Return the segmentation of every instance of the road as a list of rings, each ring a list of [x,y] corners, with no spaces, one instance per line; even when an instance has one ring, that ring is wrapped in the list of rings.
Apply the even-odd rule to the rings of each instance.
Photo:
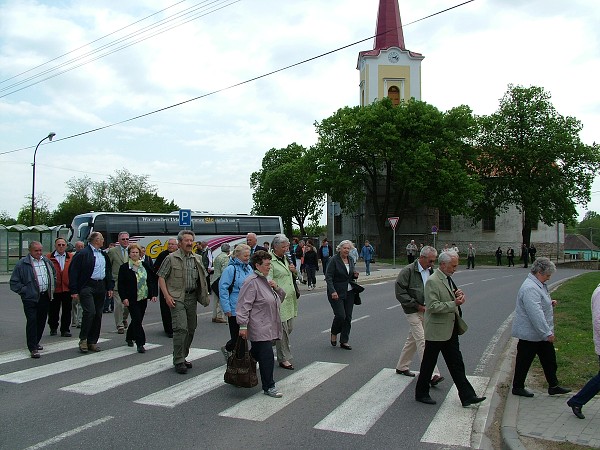
[[[332,314],[323,289],[302,293],[299,313],[292,336],[295,372],[275,368],[275,379],[284,396],[281,400],[265,397],[259,388],[242,389],[223,384],[224,360],[218,349],[228,338],[227,326],[210,322],[210,312],[200,307],[199,325],[194,342],[194,367],[185,375],[176,374],[171,365],[171,341],[163,334],[158,305],[149,306],[145,322],[149,350],[143,355],[125,345],[124,337],[115,333],[112,314],[103,315],[102,353],[83,355],[77,352],[77,338],[50,337],[48,329],[41,343],[45,348],[39,361],[29,358],[25,348],[24,316],[19,298],[2,283],[0,289],[3,312],[0,323],[0,449],[48,448],[85,449],[128,448],[253,448],[430,448],[481,446],[481,433],[486,417],[494,412],[487,401],[479,408],[462,408],[442,358],[439,365],[446,380],[430,392],[438,405],[425,405],[414,401],[414,379],[395,374],[395,364],[409,328],[393,292],[393,279],[366,283],[362,306],[355,307],[351,337],[352,352],[328,345]],[[516,293],[528,270],[517,268],[482,268],[458,271],[453,278],[468,298],[462,312],[470,330],[460,338],[467,372],[479,395],[484,394],[500,353],[509,336]],[[550,282],[578,275],[582,270],[559,269]]]

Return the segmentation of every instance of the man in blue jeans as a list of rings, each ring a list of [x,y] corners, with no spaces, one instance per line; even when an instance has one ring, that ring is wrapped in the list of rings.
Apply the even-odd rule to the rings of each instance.
[[[333,256],[333,248],[328,242],[327,238],[322,240],[322,243],[318,250],[318,255],[321,260],[323,269],[323,274],[325,274],[326,268],[330,258]]]
[[[370,244],[368,240],[365,240],[364,246],[361,250],[360,256],[362,257],[365,263],[366,269],[366,275],[369,276],[370,274],[370,264],[374,254],[374,249]]]
[[[585,418],[582,412],[582,407],[600,391],[600,370],[597,375],[590,379],[582,389],[570,399],[567,401],[567,405],[571,407],[573,412],[578,418],[583,419]],[[592,319],[594,339],[595,351],[599,358],[599,364],[600,362],[600,286],[599,284],[593,293],[591,306],[592,310]]]

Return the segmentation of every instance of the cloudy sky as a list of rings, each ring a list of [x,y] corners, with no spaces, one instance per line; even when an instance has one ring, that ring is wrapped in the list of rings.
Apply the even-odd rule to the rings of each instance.
[[[339,108],[358,104],[357,52],[373,48],[372,39],[249,83],[243,82],[373,36],[379,0],[215,0],[207,1],[147,0],[143,2],[52,0],[0,0],[0,209],[15,217],[31,191],[33,147],[51,131],[57,133],[54,143],[39,147],[36,162],[36,195],[44,193],[52,209],[64,198],[67,180],[87,175],[98,182],[120,168],[148,175],[160,194],[183,208],[213,212],[249,212],[252,206],[249,175],[260,168],[264,152],[296,142],[307,147],[317,142],[313,123],[330,116]],[[476,114],[492,114],[509,83],[542,86],[552,94],[552,101],[560,114],[577,117],[583,124],[582,141],[588,144],[599,142],[600,94],[596,81],[600,70],[600,9],[593,0],[477,0],[416,24],[409,23],[461,3],[457,0],[399,0],[407,49],[422,53],[422,99],[443,110],[467,103]],[[93,132],[87,132],[195,98],[201,98],[151,115]],[[600,179],[596,180],[588,209],[600,212]],[[172,20],[165,25],[143,32],[163,19]],[[188,12],[183,20],[171,16]],[[172,29],[151,37],[168,26]]]

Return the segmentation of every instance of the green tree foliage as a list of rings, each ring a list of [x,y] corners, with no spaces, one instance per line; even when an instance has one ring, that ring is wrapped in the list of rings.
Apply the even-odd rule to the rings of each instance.
[[[47,197],[42,193],[36,194],[34,203],[35,209],[34,221],[33,225],[37,225],[42,224],[47,225],[51,223],[51,213]],[[27,200],[23,205],[20,210],[17,217],[17,223],[27,225],[31,225],[31,195],[26,196]]]
[[[597,212],[591,211],[587,211],[583,219],[580,223],[573,227],[568,228],[566,232],[570,234],[580,234],[584,236],[590,240],[596,246],[600,247],[600,216]]]
[[[148,175],[137,175],[123,169],[110,176],[106,181],[93,182],[88,176],[67,181],[68,192],[64,201],[59,204],[52,217],[54,223],[70,224],[74,216],[89,211],[102,211],[115,212],[131,210],[140,210],[148,212],[170,212],[180,208],[172,201],[168,201],[157,194],[157,188],[149,183]]]
[[[478,164],[485,190],[484,201],[476,204],[475,213],[479,218],[505,211],[511,205],[515,205],[524,216],[522,231],[523,242],[530,244],[531,228],[541,220],[548,225],[558,222],[570,223],[576,215],[576,204],[586,205],[590,198],[591,183],[600,166],[600,153],[597,145],[584,145],[578,137],[583,125],[576,118],[561,116],[550,102],[551,95],[540,87],[526,87],[510,85],[500,102],[499,109],[492,115],[479,117],[480,130],[477,141],[481,154]]]
[[[324,199],[318,188],[316,166],[311,156],[311,152],[300,145],[293,143],[284,148],[278,149],[273,148],[266,153],[262,161],[262,169],[251,174],[250,184],[254,191],[253,196],[254,205],[252,210],[253,214],[278,215],[282,217],[286,234],[291,237],[294,223],[300,228],[301,234],[305,234],[304,224],[307,220],[316,221],[320,213]]]
[[[11,225],[13,225],[17,223],[17,219],[12,218],[6,210],[2,210],[1,212],[0,210],[0,224],[2,224],[6,226]]]
[[[413,100],[394,106],[389,99],[385,98],[365,107],[348,107],[338,110],[334,115],[316,124],[319,140],[314,156],[319,166],[319,184],[335,201],[339,201],[343,208],[352,211],[365,199],[375,214],[380,236],[390,235],[391,231],[385,227],[386,218],[392,216],[404,217],[417,211],[425,205],[440,208],[452,214],[467,214],[469,201],[480,201],[481,187],[478,182],[478,176],[473,169],[477,154],[475,149],[471,144],[476,132],[475,121],[469,108],[463,105],[444,113],[428,103]]]

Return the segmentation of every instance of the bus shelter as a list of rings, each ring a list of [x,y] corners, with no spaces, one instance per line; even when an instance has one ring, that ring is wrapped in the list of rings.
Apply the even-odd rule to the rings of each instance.
[[[6,273],[11,272],[14,266],[19,259],[28,254],[28,246],[31,241],[37,241],[41,242],[45,253],[50,252],[54,247],[54,239],[57,237],[65,237],[68,230],[62,225],[50,227],[43,225],[37,225],[30,227],[20,224],[6,226],[0,224],[0,273]]]

